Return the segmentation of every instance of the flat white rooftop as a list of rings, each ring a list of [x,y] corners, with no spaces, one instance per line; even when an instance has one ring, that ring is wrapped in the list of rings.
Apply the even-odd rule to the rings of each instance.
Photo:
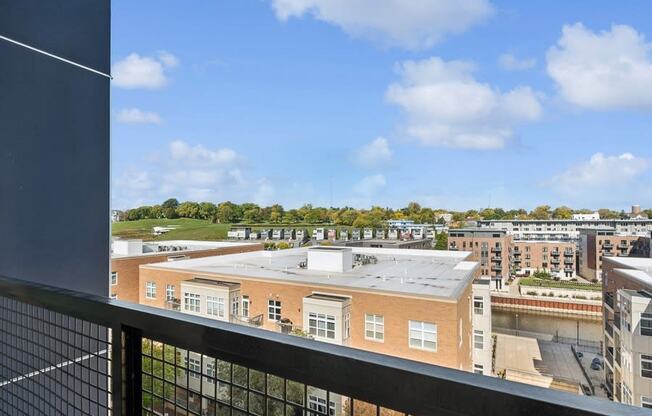
[[[628,277],[648,286],[652,287],[652,258],[622,257],[605,257],[602,261],[607,261],[615,264],[614,270]]]
[[[303,283],[363,290],[390,292],[400,294],[451,299],[458,299],[462,292],[473,280],[474,271],[478,266],[478,262],[466,260],[472,254],[468,252],[402,249],[366,248],[352,247],[353,255],[359,254],[376,257],[377,262],[359,265],[350,270],[342,272],[331,272],[312,270],[299,266],[307,261],[308,248],[303,248],[275,251],[262,251],[153,264],[142,267],[149,268],[184,271],[203,275],[213,275],[222,279],[229,276],[273,281]]]
[[[184,240],[176,240],[154,241],[143,242],[142,240],[114,239],[112,242],[112,258],[115,259],[131,257],[181,254],[189,252],[230,247],[247,246],[255,245],[260,243],[254,242],[212,241]]]

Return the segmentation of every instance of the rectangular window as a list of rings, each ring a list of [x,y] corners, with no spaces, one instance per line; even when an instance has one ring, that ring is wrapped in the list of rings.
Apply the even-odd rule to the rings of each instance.
[[[648,408],[652,409],[652,397],[641,396],[641,406],[644,408]]]
[[[322,338],[335,339],[335,317],[331,315],[320,314],[311,312],[309,315],[309,322],[308,326],[309,332],[313,336]]]
[[[365,314],[365,338],[369,340],[373,340],[383,342],[384,338],[384,319],[383,315],[371,314]]]
[[[474,330],[474,348],[480,350],[484,349],[484,335],[482,330]]]
[[[207,296],[206,299],[207,310],[207,314],[220,317],[225,317],[225,305],[224,298],[221,298],[213,296]]]
[[[245,317],[249,317],[249,313],[250,301],[248,296],[243,296],[242,301],[242,316]]]
[[[185,357],[186,366],[189,371],[189,377],[192,378],[200,380],[201,365],[201,361],[197,359]]]
[[[184,294],[184,309],[187,311],[199,313],[201,312],[200,303],[200,295],[192,293],[186,292]]]
[[[240,300],[238,296],[234,296],[232,297],[231,314],[235,316],[239,316],[239,312]]]
[[[309,409],[315,411],[321,415],[326,415],[326,400],[320,397],[309,395],[308,398],[308,405]],[[331,416],[335,416],[335,402],[329,400],[329,404],[328,415]]]
[[[650,378],[652,378],[652,356],[650,355],[641,355],[641,361],[640,359],[641,367],[641,377]]]
[[[646,336],[652,336],[652,314],[648,313],[642,313],[641,315],[640,326],[640,334]]]
[[[484,373],[483,369],[483,365],[479,364],[474,364],[474,373],[477,374],[482,374]]]
[[[483,315],[484,313],[484,300],[482,296],[474,296],[474,313],[478,315]]]
[[[156,283],[154,282],[149,281],[147,282],[146,283],[146,292],[145,297],[149,299],[155,299],[156,297]]]
[[[111,276],[110,283],[111,286],[114,286],[118,284],[118,272],[111,272]]]
[[[170,301],[168,302],[174,301],[175,297],[175,286],[170,284],[167,284],[166,287],[166,301]]]
[[[415,321],[409,320],[409,347],[419,349],[430,351],[437,351],[437,324],[419,321]]]
[[[271,321],[280,321],[281,319],[281,301],[275,300],[268,300],[268,319]]]
[[[349,338],[350,336],[350,313],[346,313],[344,318],[343,331],[343,339],[345,340]]]

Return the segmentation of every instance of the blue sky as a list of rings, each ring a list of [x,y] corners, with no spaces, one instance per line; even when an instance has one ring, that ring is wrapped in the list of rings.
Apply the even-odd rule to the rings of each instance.
[[[434,208],[533,207],[543,203],[581,208],[625,208],[634,203],[652,207],[651,113],[652,109],[651,3],[640,1],[591,1],[409,0],[307,0],[137,1],[113,0],[112,33],[112,185],[114,209],[156,203],[173,196],[181,200],[279,203],[292,208],[303,204],[402,207],[412,200]]]

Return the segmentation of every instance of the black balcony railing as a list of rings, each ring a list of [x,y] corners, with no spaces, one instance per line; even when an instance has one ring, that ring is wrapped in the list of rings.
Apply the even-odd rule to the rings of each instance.
[[[641,409],[422,363],[224,322],[4,278],[0,278],[0,409],[10,414],[151,415],[262,415],[266,416],[331,415],[505,415],[635,415]]]

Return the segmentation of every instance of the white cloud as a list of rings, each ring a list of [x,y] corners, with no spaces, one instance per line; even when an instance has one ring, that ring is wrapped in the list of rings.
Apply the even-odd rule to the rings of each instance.
[[[597,189],[616,191],[617,189],[626,188],[636,179],[646,172],[650,166],[650,162],[643,158],[637,157],[630,153],[624,153],[620,155],[606,156],[601,153],[596,153],[587,161],[580,163],[553,177],[548,185],[571,195],[587,192],[595,193]]]
[[[191,146],[187,143],[178,139],[170,144],[170,152],[172,159],[183,161],[195,164],[210,165],[219,165],[228,164],[234,162],[237,156],[234,150],[226,148],[214,150],[210,150],[201,145]]]
[[[528,58],[520,59],[509,53],[505,53],[499,56],[499,63],[502,68],[510,71],[532,69],[536,64],[536,59],[532,58]]]
[[[386,186],[386,180],[384,175],[380,174],[374,174],[376,175],[366,176],[359,182],[354,186],[354,190],[357,195],[365,197],[369,197],[374,195],[380,190]]]
[[[402,46],[412,49],[429,47],[440,41],[445,35],[463,32],[473,25],[490,16],[494,9],[488,0],[411,0],[407,1],[395,0],[271,0],[277,17],[282,20],[309,14],[317,19],[338,26],[350,35],[377,40],[385,44]]]
[[[158,55],[160,61],[164,66],[169,67],[175,67],[179,65],[179,61],[177,57],[174,55],[166,51],[160,51]]]
[[[175,197],[181,200],[210,201],[221,201],[225,200],[266,202],[271,201],[275,194],[274,184],[270,180],[253,176],[245,161],[234,150],[227,148],[211,149],[201,145],[192,145],[181,139],[170,143],[166,151],[160,153],[157,157],[146,160],[136,169],[130,167],[113,180],[113,206],[125,208],[136,205],[136,203],[158,203],[169,197]]]
[[[158,89],[167,85],[169,81],[166,72],[167,69],[178,65],[178,59],[172,54],[166,52],[162,52],[156,57],[142,57],[135,53],[130,54],[124,59],[112,65],[113,84],[118,87],[130,89],[142,88],[147,89]]]
[[[146,112],[137,108],[127,108],[121,110],[117,115],[117,120],[122,123],[129,124],[161,124],[162,120],[158,114],[154,112]]]
[[[518,87],[505,93],[492,86],[477,81],[472,77],[473,64],[462,61],[445,61],[436,57],[420,61],[406,61],[398,66],[398,71],[402,78],[400,82],[390,85],[386,93],[386,100],[401,107],[407,115],[406,133],[428,145],[457,148],[483,150],[503,148],[513,136],[513,128],[516,123],[538,120],[543,112],[536,94],[528,87]]]
[[[378,138],[356,150],[353,155],[353,161],[360,166],[367,168],[371,168],[384,165],[390,162],[392,158],[392,152],[389,146],[388,140],[382,137],[378,137]]]
[[[550,77],[556,82],[562,96],[571,103],[581,107],[598,110],[623,108],[652,110],[652,62],[650,58],[651,44],[646,42],[644,35],[627,25],[613,25],[610,30],[596,33],[584,27],[581,23],[565,25],[562,30],[562,35],[556,46],[551,47],[547,54],[547,70]]]

